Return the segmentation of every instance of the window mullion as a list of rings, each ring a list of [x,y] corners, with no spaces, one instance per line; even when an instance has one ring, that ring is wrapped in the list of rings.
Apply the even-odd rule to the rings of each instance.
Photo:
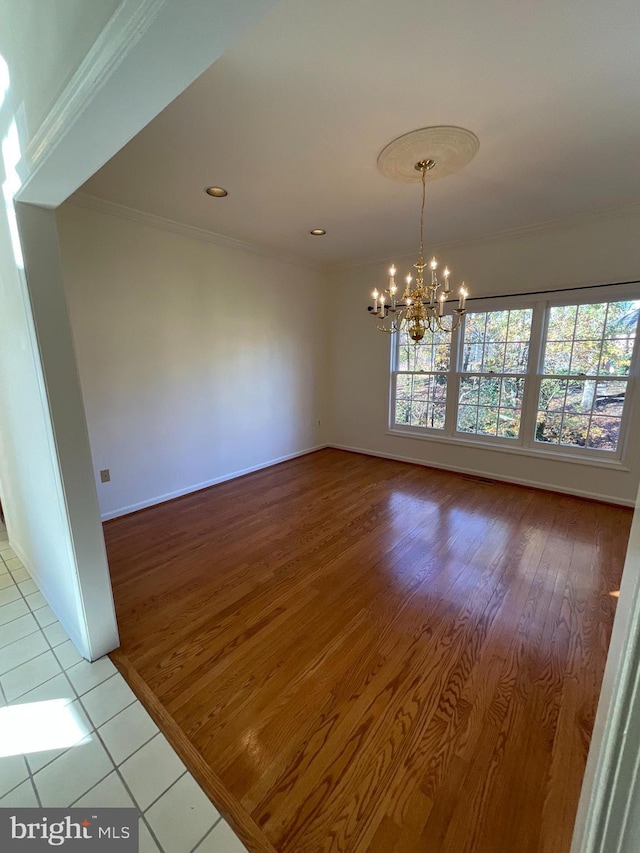
[[[548,314],[547,303],[538,303],[533,308],[529,352],[525,382],[521,423],[521,442],[523,447],[531,447],[534,441],[541,377]]]
[[[464,337],[463,333],[465,318],[463,314],[459,327],[452,334],[450,354],[450,361],[448,378],[446,412],[445,421],[445,434],[449,436],[454,436],[457,421],[460,374],[462,363],[462,354]]]

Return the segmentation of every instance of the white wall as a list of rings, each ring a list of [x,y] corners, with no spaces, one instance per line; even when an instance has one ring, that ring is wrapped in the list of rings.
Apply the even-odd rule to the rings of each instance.
[[[10,64],[13,86],[24,94],[25,128],[30,139],[40,126],[59,93],[69,81],[113,13],[122,0],[59,0],[44,3],[40,0],[0,0],[0,18],[6,28],[3,44],[4,59]]]
[[[572,853],[637,853],[640,834],[640,776],[638,772],[640,735],[640,515],[636,510],[631,529],[617,608],[590,746],[573,838]]]
[[[81,207],[70,201],[57,210],[65,282],[86,411],[102,517],[121,514],[314,448],[323,443],[324,398],[326,385],[323,292],[317,271]],[[109,467],[112,482],[100,484],[98,472]]]
[[[632,420],[627,463],[631,470],[614,470],[461,445],[387,434],[390,349],[389,337],[377,331],[367,309],[373,287],[384,287],[389,263],[393,260],[402,274],[415,260],[390,258],[386,261],[342,270],[333,277],[332,296],[340,321],[331,325],[331,364],[330,382],[332,405],[330,440],[337,445],[510,480],[534,484],[634,505],[640,477],[640,455],[636,451],[640,441],[640,417],[637,410]],[[505,294],[590,284],[640,279],[640,211],[636,210],[587,219],[573,224],[496,240],[488,240],[440,249],[436,255],[453,270],[452,281],[466,280],[474,296]]]
[[[95,560],[90,560],[89,571],[102,569],[103,584],[96,587],[102,604],[92,637],[88,630],[77,570],[76,555],[47,390],[32,307],[16,233],[12,197],[33,172],[25,153],[47,110],[72,75],[117,3],[86,3],[80,13],[81,0],[69,0],[54,10],[53,5],[33,2],[3,3],[0,14],[3,24],[0,36],[0,136],[3,145],[0,169],[5,199],[0,212],[0,453],[0,486],[11,543],[34,577],[80,651],[88,658],[105,652],[100,637],[111,647],[118,642],[102,540],[98,540]],[[61,352],[67,355],[65,344],[70,342],[61,284],[56,280],[55,233],[45,223],[24,224],[24,230],[47,232],[47,249],[55,252],[46,277],[48,308],[56,310],[54,324],[62,318],[58,341]],[[37,251],[25,253],[28,266],[38,264]],[[75,376],[67,377],[67,387],[73,392]],[[37,250],[38,238],[30,245]],[[82,446],[77,448],[80,464]],[[84,507],[91,512],[91,500]]]
[[[0,174],[4,199],[0,215],[0,485],[10,540],[82,654],[93,660],[116,646],[118,639],[84,417],[59,266],[54,216],[44,208],[57,206],[214,61],[234,41],[271,8],[275,0],[138,0],[59,0],[55,2],[0,0]],[[26,267],[25,275],[17,236],[14,198],[20,200],[20,223]]]

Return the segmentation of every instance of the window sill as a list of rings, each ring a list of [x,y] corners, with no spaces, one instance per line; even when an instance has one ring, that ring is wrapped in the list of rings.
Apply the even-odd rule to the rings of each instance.
[[[479,449],[519,455],[571,463],[585,466],[605,468],[628,473],[631,469],[622,463],[621,459],[607,459],[585,455],[575,455],[558,451],[554,451],[524,447],[518,445],[514,446],[475,439],[422,433],[394,428],[389,428],[386,434],[392,436],[457,445]]]

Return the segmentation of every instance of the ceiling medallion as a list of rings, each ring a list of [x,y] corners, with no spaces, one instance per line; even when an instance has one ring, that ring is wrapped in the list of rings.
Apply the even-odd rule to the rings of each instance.
[[[406,286],[400,300],[396,300],[395,265],[389,271],[389,286],[381,295],[376,288],[373,293],[374,304],[368,309],[378,321],[378,330],[390,333],[405,330],[414,342],[421,341],[427,330],[451,333],[458,327],[466,309],[465,305],[468,293],[463,281],[460,285],[458,306],[453,309],[454,316],[448,323],[444,321],[445,305],[451,294],[448,268],[443,269],[444,282],[440,281],[437,274],[438,262],[434,257],[427,265],[424,259],[424,216],[426,193],[426,182],[455,173],[465,166],[477,153],[479,141],[473,132],[458,127],[441,126],[420,129],[406,134],[394,140],[385,147],[378,157],[378,169],[386,176],[401,182],[422,182],[422,200],[420,222],[420,239],[418,257],[414,266],[416,270],[415,283],[412,288],[412,275],[406,275]],[[424,270],[428,265],[430,272],[430,281],[424,282]]]

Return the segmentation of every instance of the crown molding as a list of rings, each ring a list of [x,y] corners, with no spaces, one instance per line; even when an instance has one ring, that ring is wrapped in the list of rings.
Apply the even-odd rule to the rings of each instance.
[[[471,245],[479,245],[503,240],[514,239],[560,229],[569,229],[590,222],[608,218],[618,215],[627,215],[640,214],[640,203],[634,203],[622,206],[602,208],[571,216],[541,221],[533,224],[495,231],[461,240],[448,241],[431,246],[429,251],[438,252],[448,249]],[[338,263],[331,266],[331,271],[335,272],[372,265],[388,263],[391,253],[387,253],[383,256],[357,260],[352,262]],[[398,261],[415,259],[416,252],[393,255]]]
[[[66,131],[83,112],[87,106],[150,27],[167,0],[122,0],[73,75],[34,134],[26,149],[26,157],[33,169],[55,148]]]
[[[327,271],[328,267],[322,264],[226,236],[221,234],[166,218],[87,194],[76,192],[65,203],[128,220],[183,236],[270,259],[319,272]]]
[[[221,234],[166,218],[77,191],[66,203],[126,219],[188,237],[320,272],[332,273],[379,264],[387,263],[391,254],[344,263],[318,262],[226,236]],[[563,229],[573,228],[585,223],[605,219],[614,216],[640,214],[640,202],[629,205],[595,210],[580,214],[492,232],[463,240],[434,244],[429,251],[437,252],[463,246],[484,244]],[[415,252],[393,255],[398,261],[415,259]]]

